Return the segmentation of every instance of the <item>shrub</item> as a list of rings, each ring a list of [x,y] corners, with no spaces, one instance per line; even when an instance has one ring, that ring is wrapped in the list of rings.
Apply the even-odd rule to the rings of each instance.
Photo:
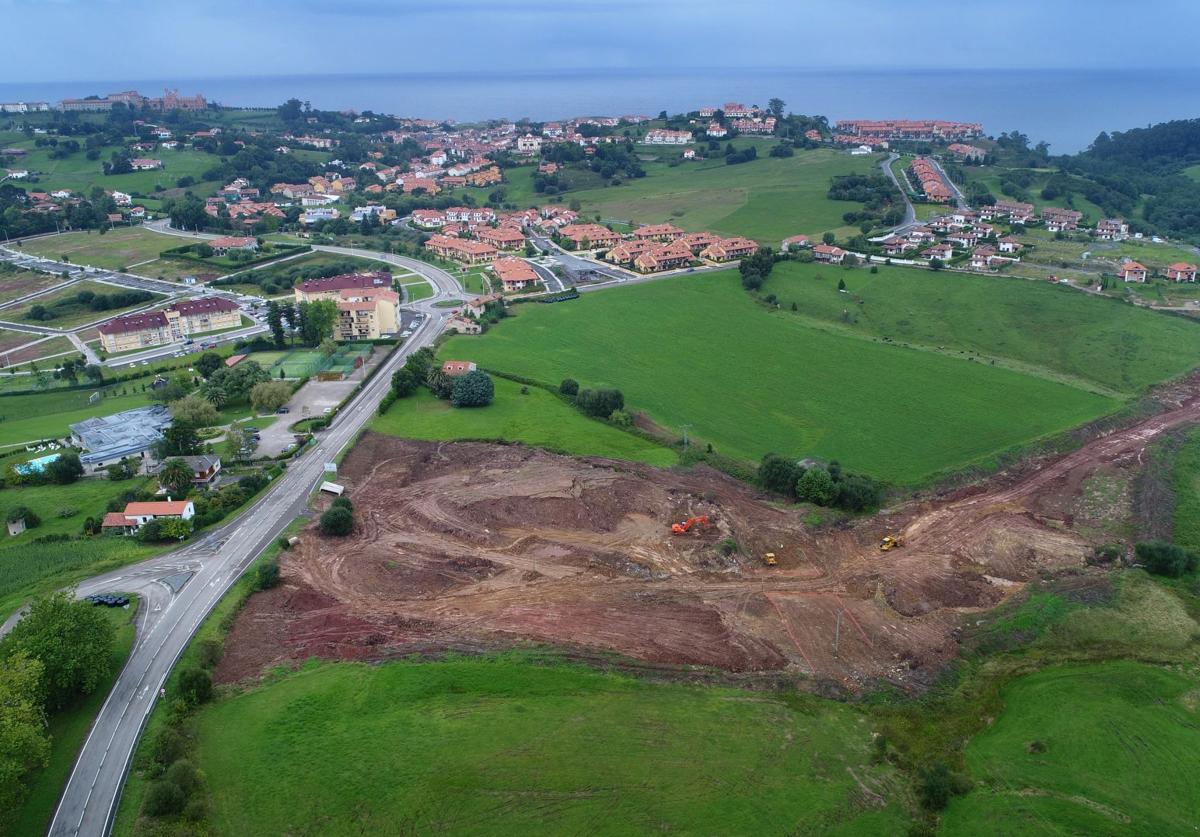
[[[209,638],[202,639],[198,646],[198,653],[200,665],[206,669],[212,669],[219,661],[223,653],[223,648],[221,642],[209,636]]]
[[[559,390],[561,394],[571,397],[573,397],[577,395],[579,391],[579,385],[577,381],[570,378],[566,378],[560,383]]]
[[[494,385],[490,376],[480,370],[474,370],[455,379],[452,385],[450,397],[451,405],[457,408],[486,406],[492,402],[494,395]]]
[[[343,494],[334,499],[331,504],[331,508],[343,508],[353,513],[353,504],[351,500]]]
[[[152,754],[154,761],[164,766],[169,765],[182,757],[186,750],[186,742],[182,735],[174,727],[168,726],[160,731],[153,743]]]
[[[145,796],[144,809],[148,815],[156,817],[171,816],[181,812],[186,801],[186,797],[178,785],[168,781],[159,781],[153,783]]]
[[[179,677],[179,686],[183,699],[189,704],[194,706],[207,702],[212,696],[213,691],[210,673],[199,667],[192,667],[183,670]]]
[[[829,472],[825,468],[815,467],[804,472],[797,481],[796,492],[798,499],[821,506],[831,505],[837,495],[837,489]]]
[[[578,392],[576,399],[576,406],[589,416],[600,418],[607,418],[615,411],[624,410],[624,397],[620,390],[614,389],[602,389],[598,390],[584,389]]]
[[[1177,545],[1159,541],[1150,541],[1136,544],[1135,551],[1138,561],[1144,565],[1148,571],[1154,574],[1175,578],[1195,570],[1197,566],[1197,556]]]
[[[196,768],[187,759],[181,759],[170,765],[165,774],[165,781],[178,787],[185,796],[190,796],[200,787],[200,776]]]
[[[923,807],[931,811],[940,811],[945,809],[952,797],[963,792],[967,789],[961,777],[956,776],[944,762],[938,762],[931,767],[921,771],[918,786],[918,796]]]
[[[271,559],[261,563],[257,567],[253,586],[255,590],[260,591],[270,589],[278,585],[280,577],[280,567],[277,559]]]
[[[40,517],[26,506],[17,506],[10,510],[7,516],[7,522],[13,523],[23,519],[27,528],[34,528],[41,524]]]
[[[353,516],[349,510],[340,507],[327,509],[322,515],[319,522],[320,528],[323,534],[337,536],[349,535],[353,528]]]

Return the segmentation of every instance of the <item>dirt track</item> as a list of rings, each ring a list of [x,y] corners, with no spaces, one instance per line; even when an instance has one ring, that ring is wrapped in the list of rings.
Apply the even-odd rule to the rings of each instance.
[[[679,472],[596,459],[575,459],[517,446],[409,442],[368,433],[353,450],[339,472],[356,504],[357,532],[347,539],[328,539],[311,529],[285,558],[282,586],[252,598],[236,623],[217,677],[225,682],[255,675],[267,664],[313,656],[364,659],[443,649],[488,649],[539,641],[590,654],[603,650],[661,666],[704,665],[732,672],[785,672],[852,689],[881,680],[915,686],[927,681],[957,652],[956,629],[966,616],[992,607],[1036,575],[1083,567],[1093,548],[1065,509],[1086,477],[1103,468],[1135,466],[1148,440],[1171,427],[1200,420],[1200,401],[1189,387],[1182,405],[1027,472],[937,503],[914,504],[846,530],[810,532],[797,512],[764,502],[751,488],[705,468]],[[713,526],[681,537],[669,534],[670,522],[701,513],[712,516]],[[883,554],[876,547],[881,534],[903,531],[904,548]],[[727,558],[717,546],[730,537],[739,550]],[[780,566],[766,568],[761,559],[766,551],[776,552]]]

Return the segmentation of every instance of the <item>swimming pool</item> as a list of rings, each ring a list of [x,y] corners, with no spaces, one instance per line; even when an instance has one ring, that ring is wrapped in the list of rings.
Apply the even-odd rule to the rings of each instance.
[[[16,466],[14,468],[18,473],[26,475],[33,473],[40,473],[44,471],[46,465],[58,459],[61,454],[55,453],[34,459]]]

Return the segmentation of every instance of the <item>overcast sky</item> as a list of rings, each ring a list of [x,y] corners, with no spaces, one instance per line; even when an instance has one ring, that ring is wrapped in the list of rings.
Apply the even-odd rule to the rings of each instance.
[[[956,0],[603,0],[214,0],[0,0],[0,22],[6,35],[0,55],[0,80],[16,82],[346,73],[526,71],[540,73],[562,69],[728,67],[985,68],[1028,67],[1108,68],[1164,66],[1200,67],[1195,38],[1200,15],[1198,0]]]

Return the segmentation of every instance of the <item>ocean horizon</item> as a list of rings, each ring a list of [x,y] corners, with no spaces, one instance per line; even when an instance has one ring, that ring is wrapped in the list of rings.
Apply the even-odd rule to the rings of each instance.
[[[682,68],[678,69],[560,70],[541,72],[503,72],[487,75],[448,72],[324,75],[236,76],[201,78],[160,78],[16,83],[0,82],[0,101],[50,101],[135,89],[152,96],[169,87],[233,107],[273,107],[293,97],[322,109],[363,111],[462,122],[504,118],[543,121],[574,116],[673,113],[728,101],[765,105],[769,97],[781,97],[792,112],[825,115],[832,121],[853,118],[939,118],[982,123],[989,136],[1016,129],[1028,135],[1032,142],[1047,141],[1053,153],[1072,153],[1086,148],[1100,132],[1126,130],[1164,121],[1200,116],[1200,86],[1184,72],[1157,69],[1112,71],[1092,69],[955,70],[751,69]]]

